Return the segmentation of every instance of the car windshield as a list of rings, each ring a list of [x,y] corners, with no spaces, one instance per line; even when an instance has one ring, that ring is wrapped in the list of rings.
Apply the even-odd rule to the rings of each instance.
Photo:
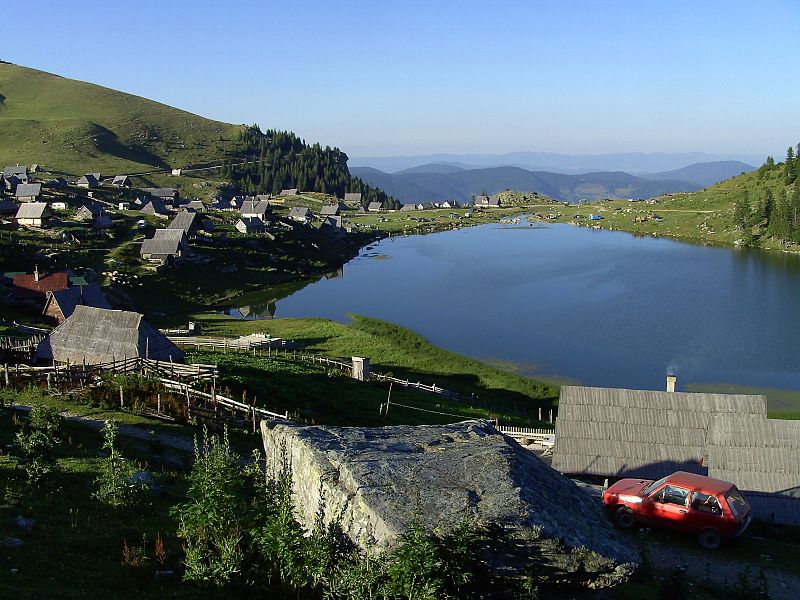
[[[646,497],[653,491],[662,485],[667,480],[668,476],[667,476],[652,483],[648,486],[642,491],[642,497]]]
[[[744,513],[749,505],[736,487],[733,487],[726,496],[729,506],[735,517],[738,517]]]

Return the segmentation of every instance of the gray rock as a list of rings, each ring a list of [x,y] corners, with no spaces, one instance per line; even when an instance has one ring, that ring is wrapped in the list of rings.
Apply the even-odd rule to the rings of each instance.
[[[416,516],[428,529],[442,535],[452,532],[470,513],[477,527],[492,531],[481,554],[494,576],[517,576],[534,561],[539,569],[544,565],[554,576],[578,574],[589,587],[609,586],[627,577],[640,560],[637,550],[610,525],[600,503],[487,422],[471,421],[445,426],[402,426],[378,428],[311,427],[264,421],[261,425],[268,469],[278,473],[284,460],[291,467],[297,518],[309,529],[323,504],[327,521],[337,520],[350,539],[367,552],[377,553],[392,546]]]

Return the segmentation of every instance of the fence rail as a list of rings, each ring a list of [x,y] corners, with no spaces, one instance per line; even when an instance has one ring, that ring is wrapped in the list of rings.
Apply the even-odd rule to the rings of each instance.
[[[149,376],[185,379],[193,382],[213,380],[218,376],[217,366],[198,363],[188,364],[169,362],[137,357],[117,361],[113,360],[109,362],[97,364],[55,364],[51,366],[40,367],[17,364],[10,370],[9,365],[5,364],[4,371],[6,384],[12,371],[16,377],[46,380],[50,382],[86,382],[105,373],[122,374],[134,373]]]
[[[213,404],[220,405],[233,411],[243,413],[250,418],[281,419],[288,420],[288,412],[283,414],[277,413],[238,401],[219,394],[215,392],[210,393],[195,389],[185,383],[164,378],[160,378],[159,381],[164,388],[173,391],[178,391],[186,395],[188,400],[193,396],[210,402]]]
[[[525,439],[529,439],[539,443],[548,439],[555,435],[555,431],[552,429],[526,428],[500,425],[496,428],[502,433],[517,440]]]
[[[206,349],[229,351],[252,351],[287,347],[287,342],[280,338],[219,338],[195,336],[182,336],[168,335],[167,337],[173,344],[182,346],[195,348],[197,350]]]

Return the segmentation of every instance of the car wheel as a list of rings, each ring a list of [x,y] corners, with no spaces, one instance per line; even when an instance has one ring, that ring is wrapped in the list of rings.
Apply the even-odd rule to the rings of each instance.
[[[626,507],[620,507],[614,514],[613,522],[619,529],[632,529],[635,525],[635,520],[634,515],[631,509]]]
[[[698,538],[699,544],[704,548],[708,550],[717,550],[720,546],[722,541],[720,533],[713,529],[705,529],[700,532]]]

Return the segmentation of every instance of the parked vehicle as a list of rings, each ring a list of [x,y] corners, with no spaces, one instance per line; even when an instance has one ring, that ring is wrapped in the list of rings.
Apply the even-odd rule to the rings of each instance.
[[[734,538],[742,534],[750,523],[750,506],[736,487],[731,483],[700,475],[680,471],[656,481],[640,479],[622,479],[603,492],[603,500],[612,521],[619,528],[630,529],[638,525],[663,526],[696,536],[701,546],[711,550],[719,548],[723,540]]]

